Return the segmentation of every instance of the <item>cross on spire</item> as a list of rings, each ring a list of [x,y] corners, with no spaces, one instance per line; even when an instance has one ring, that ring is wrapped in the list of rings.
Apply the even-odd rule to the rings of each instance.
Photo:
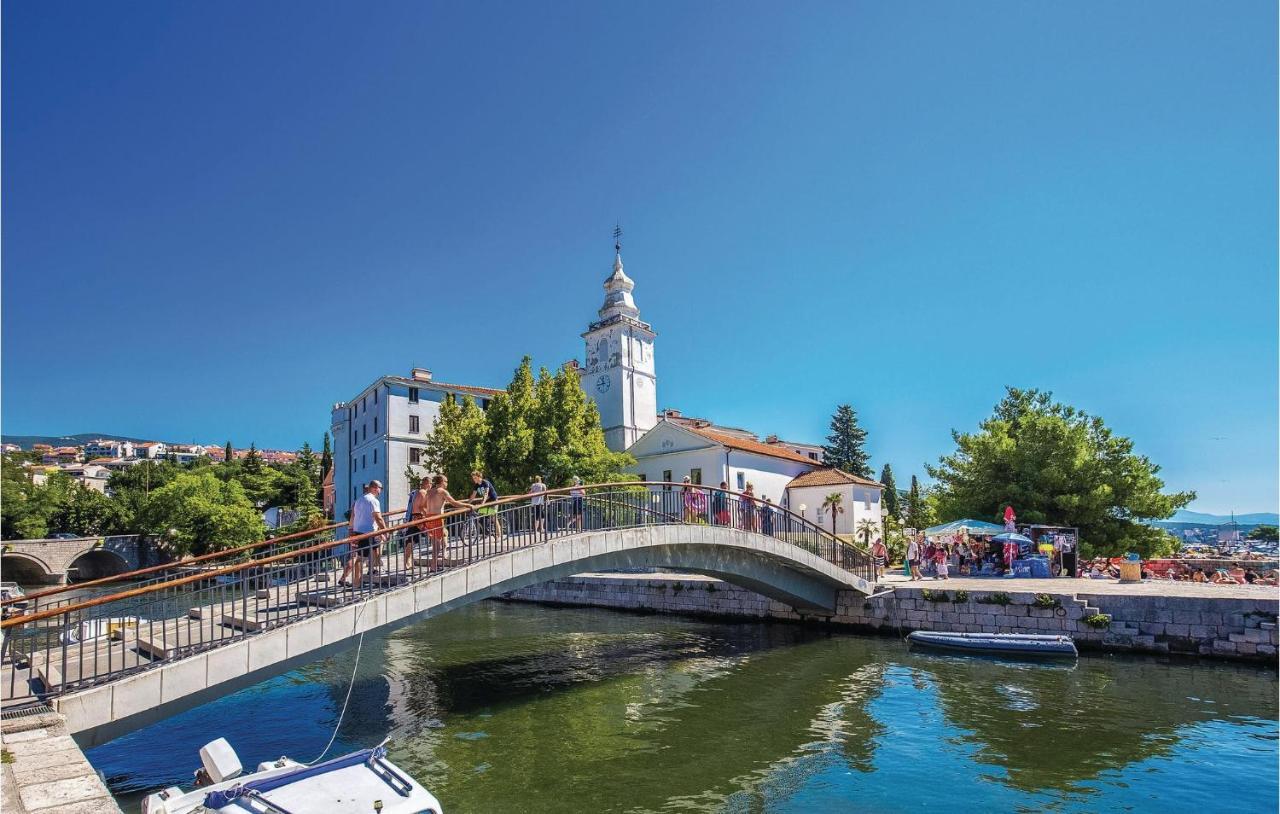
[[[620,222],[615,225],[613,232],[613,236],[615,240],[615,252],[620,253],[621,245],[621,237],[623,233]]]

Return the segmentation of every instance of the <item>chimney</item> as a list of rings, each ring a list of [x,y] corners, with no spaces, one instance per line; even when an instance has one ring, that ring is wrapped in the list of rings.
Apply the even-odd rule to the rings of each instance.
[[[680,418],[682,414],[680,410],[674,409],[665,409],[663,412],[665,417],[674,418]]]
[[[771,445],[776,444],[780,441],[776,434],[770,434],[765,438],[765,443]]]
[[[412,379],[419,381],[424,381],[428,382],[432,380],[432,375],[431,371],[425,368],[415,367],[412,370]]]

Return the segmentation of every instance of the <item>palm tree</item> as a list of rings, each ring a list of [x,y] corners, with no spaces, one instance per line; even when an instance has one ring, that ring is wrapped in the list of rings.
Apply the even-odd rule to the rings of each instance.
[[[872,519],[863,519],[858,524],[857,529],[857,533],[863,536],[864,545],[869,545],[869,541],[872,534],[879,530],[877,525]]]
[[[825,497],[821,506],[830,509],[831,515],[833,537],[836,536],[836,525],[837,515],[845,511],[841,505],[843,496],[840,492],[834,492]]]

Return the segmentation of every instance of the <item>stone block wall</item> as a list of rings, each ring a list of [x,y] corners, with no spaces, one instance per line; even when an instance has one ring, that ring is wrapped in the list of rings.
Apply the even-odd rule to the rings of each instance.
[[[963,632],[1069,634],[1081,649],[1188,654],[1210,657],[1274,662],[1277,658],[1277,598],[1252,599],[1049,593],[1054,607],[1039,607],[1036,592],[944,591],[920,587],[898,587],[889,594],[872,598],[850,591],[840,591],[834,616],[801,614],[786,605],[737,586],[704,578],[652,578],[629,576],[576,576],[512,592],[505,597],[514,600],[729,618],[772,619],[825,624],[897,636],[916,630]]]

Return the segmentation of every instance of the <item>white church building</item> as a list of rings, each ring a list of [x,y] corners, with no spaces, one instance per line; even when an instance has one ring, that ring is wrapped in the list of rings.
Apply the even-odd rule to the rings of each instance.
[[[753,485],[755,494],[829,527],[829,517],[820,514],[823,498],[834,491],[848,492],[837,520],[837,534],[852,534],[864,518],[880,524],[880,484],[823,466],[821,446],[760,437],[747,429],[718,425],[706,419],[687,417],[676,410],[659,411],[654,346],[656,332],[642,319],[633,297],[634,283],[626,274],[617,242],[612,272],[604,281],[605,301],[583,335],[586,363],[579,365],[581,387],[597,406],[608,447],[635,457],[632,472],[649,482],[679,482],[686,476],[694,483],[716,486],[723,482],[734,492]],[[331,413],[334,463],[332,515],[342,518],[370,479],[384,483],[383,509],[399,510],[408,502],[407,466],[418,468],[443,398],[470,395],[483,410],[498,389],[434,382],[429,371],[418,368],[409,377],[381,376],[350,401],[335,403]]]

